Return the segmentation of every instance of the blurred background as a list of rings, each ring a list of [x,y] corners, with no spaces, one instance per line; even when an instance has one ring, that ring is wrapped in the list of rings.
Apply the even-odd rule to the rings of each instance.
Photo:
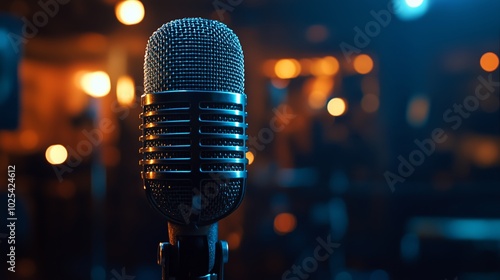
[[[7,273],[7,279],[160,279],[161,271],[156,262],[157,243],[168,240],[166,221],[148,205],[140,180],[138,128],[143,78],[143,59],[147,38],[164,23],[176,18],[199,17],[216,19],[227,24],[239,36],[245,56],[249,124],[248,185],[244,202],[236,212],[220,222],[220,239],[228,240],[230,248],[226,279],[321,279],[344,280],[434,279],[500,279],[500,118],[499,103],[500,1],[490,0],[461,1],[429,0],[282,1],[278,0],[151,1],[90,0],[2,0],[0,7],[0,183],[2,225],[7,218],[7,165],[16,165],[16,273]],[[7,227],[0,228],[2,270],[7,271]]]

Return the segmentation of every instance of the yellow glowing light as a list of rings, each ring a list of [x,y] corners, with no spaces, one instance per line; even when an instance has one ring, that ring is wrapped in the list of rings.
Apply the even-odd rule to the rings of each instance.
[[[80,85],[84,92],[93,97],[102,97],[107,95],[110,91],[111,87],[111,83],[108,74],[102,71],[86,73],[81,76]]]
[[[246,153],[246,157],[248,161],[248,165],[251,165],[254,161],[255,158],[253,153],[249,151],[249,152]]]
[[[134,83],[133,79],[129,76],[123,76],[118,79],[117,84],[117,101],[122,105],[130,105],[134,102],[135,98],[135,92]]]
[[[334,98],[330,100],[327,105],[327,109],[330,115],[335,116],[339,116],[343,115],[346,111],[347,106],[345,101],[341,98]]]
[[[413,98],[409,102],[407,110],[407,120],[410,125],[417,127],[421,126],[425,124],[428,118],[430,106],[428,97],[422,96],[418,96]]]
[[[316,59],[313,64],[311,68],[311,71],[313,75],[319,76],[324,75],[331,76],[335,75],[339,71],[340,65],[338,61],[335,57],[331,56],[328,56],[321,59]]]
[[[65,162],[68,156],[68,153],[65,147],[59,144],[55,145],[52,145],[47,148],[46,151],[45,155],[48,162],[53,165],[61,164],[61,163]]]
[[[361,101],[361,106],[364,111],[368,113],[371,113],[377,111],[379,107],[379,99],[377,95],[373,94],[365,94]]]
[[[495,53],[491,52],[484,53],[480,60],[480,64],[483,70],[488,72],[492,72],[496,70],[498,68],[499,64],[499,58]]]
[[[371,72],[373,68],[374,64],[374,63],[371,57],[365,54],[361,54],[356,57],[353,64],[355,71],[359,73],[360,74],[367,74]]]
[[[289,79],[297,77],[300,74],[301,70],[301,66],[299,62],[297,60],[293,59],[280,59],[275,65],[274,70],[277,77],[283,79]]]
[[[277,234],[283,235],[291,232],[296,228],[297,222],[296,218],[293,214],[289,213],[280,213],[275,217],[274,222],[274,229]]]
[[[145,10],[143,5],[141,1],[135,0],[127,0],[118,3],[115,8],[115,13],[117,18],[122,24],[127,25],[132,25],[140,23],[143,19],[145,15]]]

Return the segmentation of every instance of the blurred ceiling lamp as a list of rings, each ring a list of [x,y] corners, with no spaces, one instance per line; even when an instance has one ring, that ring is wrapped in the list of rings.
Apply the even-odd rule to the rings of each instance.
[[[134,25],[140,23],[143,19],[145,15],[145,10],[143,5],[141,1],[135,0],[125,0],[118,3],[115,8],[115,13],[117,18],[122,24],[127,25]]]
[[[297,223],[296,218],[293,214],[289,213],[280,213],[275,217],[274,222],[274,230],[277,234],[282,235],[292,232],[296,227]]]
[[[327,109],[330,115],[335,116],[339,116],[343,115],[346,111],[347,106],[345,101],[341,98],[334,98],[330,100],[327,105]]]
[[[328,56],[321,59],[319,59],[315,60],[311,68],[311,71],[313,75],[319,76],[323,75],[332,76],[338,73],[340,66],[338,61],[335,57],[331,56]]]
[[[108,74],[102,71],[97,71],[95,72],[89,72],[82,75],[80,81],[80,85],[83,91],[89,95],[96,98],[105,96],[109,93],[111,88],[111,84],[110,79]]]
[[[377,95],[373,94],[365,94],[362,99],[361,102],[361,106],[364,111],[368,113],[372,113],[377,111],[379,107],[379,99]]]
[[[251,165],[254,161],[255,157],[253,153],[250,151],[246,153],[246,157],[248,161],[248,165]]]
[[[68,157],[68,153],[65,147],[59,144],[55,144],[57,145],[52,145],[47,148],[46,151],[45,155],[47,160],[50,164],[55,165],[61,164],[66,161],[67,157]]]
[[[362,55],[359,55],[354,59],[353,66],[356,72],[360,74],[366,74],[370,73],[373,69],[374,63],[372,59],[369,55],[364,54],[360,54]]]
[[[403,20],[413,20],[418,18],[422,16],[428,11],[429,1],[425,0],[393,0],[394,4],[394,11],[397,17]]]
[[[116,91],[117,95],[117,101],[118,101],[120,105],[125,106],[130,105],[134,102],[135,98],[135,88],[133,79],[129,76],[122,76],[118,79],[117,83],[117,87]]]
[[[429,99],[425,96],[415,96],[409,101],[407,109],[407,122],[411,125],[415,127],[420,127],[424,125],[427,121],[429,113],[430,105]]]
[[[283,79],[289,79],[297,77],[300,74],[301,70],[301,66],[299,62],[297,60],[293,59],[281,59],[276,62],[276,63],[274,67],[274,70],[277,77]]]
[[[480,60],[480,63],[481,67],[484,71],[491,72],[495,71],[498,68],[499,64],[499,58],[495,53],[491,52],[486,52],[488,53],[483,54]]]

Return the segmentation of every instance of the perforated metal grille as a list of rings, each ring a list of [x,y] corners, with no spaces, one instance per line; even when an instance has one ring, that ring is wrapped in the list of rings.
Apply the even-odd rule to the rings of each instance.
[[[223,114],[202,114],[200,117],[201,120],[208,121],[228,122],[237,122],[241,123],[243,121],[243,117],[242,116]]]
[[[200,129],[201,134],[202,133],[215,134],[237,134],[242,135],[243,133],[243,128],[239,127],[219,126],[202,126]]]
[[[201,221],[214,221],[225,215],[239,203],[243,194],[243,189],[244,179],[223,179],[219,180],[204,180],[200,188],[194,188],[190,180],[145,180],[146,187],[150,192],[151,197],[158,208],[162,210],[164,214],[177,221],[183,223],[188,223],[189,219],[194,215],[198,214]],[[192,205],[193,196],[200,196],[202,202],[198,205]]]
[[[225,139],[216,138],[212,139],[202,139],[200,140],[200,144],[203,146],[243,146],[244,144],[244,140],[238,139]]]
[[[236,158],[240,159],[244,158],[244,152],[240,152],[224,151],[225,152],[217,151],[202,151],[201,154],[201,158],[210,159],[229,158]]]
[[[208,109],[216,109],[233,110],[237,110],[242,111],[243,109],[241,104],[229,103],[224,103],[206,102],[202,102],[200,105],[201,108]]]
[[[172,134],[181,134],[179,133],[185,134],[190,132],[190,127],[186,126],[170,126],[168,127],[162,127],[146,128],[145,127],[144,132],[146,136],[153,135]]]
[[[225,171],[240,171],[244,170],[244,164],[232,163],[212,163],[210,164],[202,164],[201,166],[201,170],[204,171],[218,172]]]
[[[168,114],[164,115],[148,116],[144,117],[145,124],[153,123],[157,123],[173,121],[179,121],[183,120],[184,121],[188,121],[189,119],[189,115],[187,114]]]
[[[189,139],[160,139],[156,140],[146,140],[145,143],[145,147],[149,148],[150,147],[155,147],[174,146],[190,146],[191,144],[191,140]]]
[[[190,107],[190,104],[187,102],[177,102],[173,103],[169,103],[157,104],[145,105],[144,108],[144,112],[158,111],[161,110],[177,108],[182,108],[186,109]]]
[[[191,90],[222,91],[238,93],[244,93],[244,69],[243,54],[240,43],[236,35],[226,25],[217,21],[199,18],[187,18],[174,20],[160,27],[149,39],[145,55],[144,72],[145,93],[153,93],[171,90]]]
[[[191,158],[191,152],[187,151],[170,151],[166,152],[146,152],[145,154],[145,158],[146,160],[159,159],[187,159]]]

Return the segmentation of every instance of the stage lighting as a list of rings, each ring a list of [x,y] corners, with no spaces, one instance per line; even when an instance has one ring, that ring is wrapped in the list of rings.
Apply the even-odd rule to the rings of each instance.
[[[253,153],[249,151],[247,152],[246,153],[246,157],[248,161],[248,165],[251,165],[254,161],[255,157]]]
[[[343,115],[346,111],[347,105],[346,107],[346,102],[341,98],[334,98],[330,100],[327,105],[327,109],[330,115],[335,116],[339,116]]]
[[[274,222],[274,229],[276,233],[280,235],[284,235],[291,232],[296,228],[297,222],[295,215],[294,215],[290,213],[280,213],[275,217]]]
[[[105,96],[110,92],[111,86],[110,79],[108,74],[102,71],[92,72],[83,74],[80,81],[80,85],[84,92],[93,97],[101,97]]]
[[[281,79],[289,79],[297,77],[300,74],[301,70],[301,66],[299,62],[297,60],[293,59],[282,59],[278,61],[277,61],[274,68],[276,76]]]
[[[360,54],[362,55],[359,55],[354,59],[353,66],[356,72],[360,74],[366,74],[370,73],[373,69],[374,65],[374,63],[372,59],[369,55],[364,54]]]
[[[47,148],[46,151],[45,155],[47,160],[50,164],[55,165],[61,164],[66,161],[67,157],[68,157],[68,153],[65,147],[59,144],[55,145],[52,145]]]
[[[410,7],[413,8],[417,8],[423,4],[424,2],[424,0],[405,0],[406,4]]]
[[[427,12],[429,5],[429,0],[393,0],[394,4],[394,11],[396,16],[402,20],[413,20],[418,18],[422,16]]]
[[[499,59],[497,55],[495,53],[491,52],[486,52],[488,53],[483,54],[480,60],[480,64],[483,70],[488,72],[492,72],[496,70],[498,68],[499,64]]]
[[[134,83],[133,79],[129,76],[123,76],[118,79],[117,84],[117,101],[118,101],[120,105],[125,106],[130,105],[134,102],[135,98],[135,90]]]
[[[122,24],[127,25],[132,25],[140,23],[143,19],[145,14],[145,10],[143,5],[140,1],[136,0],[127,0],[118,3],[115,8],[115,13],[117,18]]]

